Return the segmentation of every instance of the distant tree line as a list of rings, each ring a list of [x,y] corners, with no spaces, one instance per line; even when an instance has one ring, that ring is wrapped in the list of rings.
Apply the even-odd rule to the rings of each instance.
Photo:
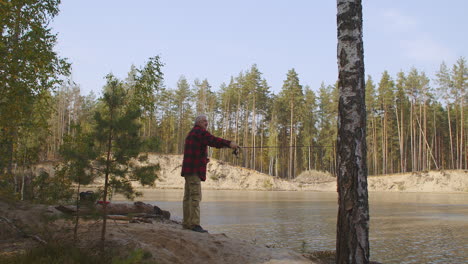
[[[293,178],[303,171],[314,169],[335,173],[338,93],[336,84],[330,85],[323,84],[315,91],[308,86],[301,85],[297,72],[293,69],[289,70],[279,93],[274,94],[257,66],[253,65],[249,70],[242,72],[215,90],[207,80],[195,80],[192,84],[182,75],[175,89],[164,88],[162,77],[158,81],[158,91],[141,98],[139,103],[144,113],[140,119],[141,127],[139,134],[145,142],[144,151],[171,154],[182,154],[185,135],[193,124],[194,117],[200,113],[206,114],[210,119],[209,130],[216,135],[234,140],[244,147],[238,160],[229,150],[215,150],[210,153],[212,157],[283,178]],[[465,58],[460,58],[450,69],[443,62],[432,83],[425,73],[413,68],[406,72],[399,72],[394,78],[385,70],[377,83],[370,75],[367,79],[366,84],[368,163],[370,175],[442,169],[467,169],[467,118],[465,114],[467,97],[468,73]],[[48,121],[51,133],[44,140],[43,149],[38,152],[41,160],[47,160],[61,158],[57,151],[62,143],[64,135],[72,134],[71,124],[80,124],[84,128],[93,126],[92,112],[100,106],[94,95],[82,96],[78,85],[69,80],[52,95],[53,111]],[[146,89],[146,83],[137,79],[146,79],[145,71],[132,66],[122,84],[131,94]]]

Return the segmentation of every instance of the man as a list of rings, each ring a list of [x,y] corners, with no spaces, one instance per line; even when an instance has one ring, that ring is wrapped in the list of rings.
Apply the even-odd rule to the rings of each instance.
[[[207,150],[207,146],[218,148],[229,147],[235,149],[239,148],[235,142],[216,137],[210,134],[207,130],[208,123],[206,115],[200,115],[196,117],[194,126],[187,136],[185,142],[184,154],[181,175],[185,178],[185,182],[183,204],[183,227],[197,232],[208,232],[200,226],[200,209],[199,204],[202,198],[201,189],[201,181],[206,181],[206,171],[207,163],[209,162]]]

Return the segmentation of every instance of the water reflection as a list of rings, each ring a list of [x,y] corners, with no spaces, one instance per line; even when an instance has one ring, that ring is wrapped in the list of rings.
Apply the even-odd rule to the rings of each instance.
[[[267,244],[295,249],[305,248],[309,250],[334,250],[335,246],[337,203],[337,193],[307,192],[224,191],[216,191],[204,190],[201,207],[202,225],[212,233],[225,233],[229,236],[262,244]],[[468,194],[389,193],[370,193],[370,211],[371,215],[370,230],[371,259],[387,263],[468,263]],[[170,212],[177,219],[182,219],[182,202],[183,190],[152,190],[146,192],[142,200],[153,203]]]

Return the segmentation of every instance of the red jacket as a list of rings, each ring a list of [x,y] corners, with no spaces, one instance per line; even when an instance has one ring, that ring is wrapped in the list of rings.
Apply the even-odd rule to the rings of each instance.
[[[206,166],[209,161],[208,156],[207,150],[207,146],[218,148],[229,147],[231,142],[227,140],[213,136],[206,130],[197,125],[196,124],[186,137],[184,153],[181,176],[197,173],[200,178],[202,182],[206,180]]]

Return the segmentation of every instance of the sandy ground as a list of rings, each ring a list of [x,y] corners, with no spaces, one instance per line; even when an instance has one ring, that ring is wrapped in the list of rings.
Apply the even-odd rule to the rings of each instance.
[[[156,220],[151,223],[130,223],[126,221],[119,221],[109,220],[107,231],[107,245],[121,252],[131,252],[135,247],[151,253],[152,259],[157,263],[290,263],[315,263],[298,253],[293,251],[279,248],[269,248],[246,241],[230,238],[223,234],[217,234],[199,233],[183,229],[180,224],[173,221],[163,220],[165,221]],[[2,219],[8,219],[12,221],[14,225],[29,235],[33,235],[46,241],[70,241],[72,234],[71,222],[62,219],[51,221],[52,216],[62,214],[51,206],[18,204],[14,205],[0,201],[0,210],[1,214],[0,225],[0,254],[11,254],[25,250],[40,244],[31,237],[24,237]],[[80,241],[79,245],[88,247],[97,248],[100,240],[101,222],[97,220],[81,222],[79,235]]]

